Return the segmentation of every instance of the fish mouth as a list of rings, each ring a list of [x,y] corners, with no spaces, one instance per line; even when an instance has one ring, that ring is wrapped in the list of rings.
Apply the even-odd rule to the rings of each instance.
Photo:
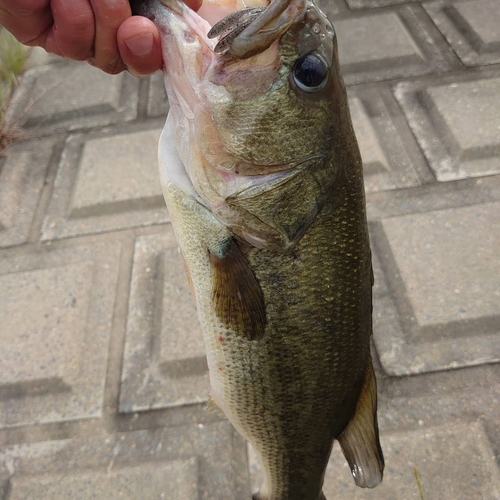
[[[211,2],[209,6],[205,0],[196,13],[180,0],[158,0],[168,9],[182,17],[192,31],[199,37],[201,42],[214,53],[228,56],[234,59],[245,59],[262,52],[268,48],[286,32],[290,26],[300,18],[305,9],[307,0],[253,0],[254,6],[247,6],[243,0],[236,0],[232,10],[223,4],[223,0],[219,2]]]

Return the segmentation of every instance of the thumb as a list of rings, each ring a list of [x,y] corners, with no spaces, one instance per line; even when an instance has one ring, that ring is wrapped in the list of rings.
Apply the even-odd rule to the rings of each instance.
[[[154,72],[162,67],[162,59],[160,37],[157,29],[154,23],[143,17],[139,16],[132,16],[124,21],[120,26],[117,32],[117,41],[121,58],[131,73],[137,76],[143,76]]]

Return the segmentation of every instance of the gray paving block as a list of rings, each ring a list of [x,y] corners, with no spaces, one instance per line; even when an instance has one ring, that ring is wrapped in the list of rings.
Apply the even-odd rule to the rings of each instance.
[[[425,185],[401,190],[376,192],[367,194],[367,213],[369,221],[377,221],[388,217],[443,209],[449,209],[500,201],[500,175],[493,175],[480,178],[473,178],[447,183],[429,183]]]
[[[7,152],[8,156],[0,161],[0,247],[22,244],[27,241],[31,224],[33,220],[43,186],[52,151],[52,143],[48,141],[36,141],[31,143],[23,143],[11,146]]]
[[[433,20],[465,65],[474,66],[500,63],[500,31],[498,27],[500,23],[500,11],[497,0],[474,0],[476,1],[452,2],[438,2],[424,3],[423,5]]]
[[[427,80],[400,83],[395,88],[395,94],[402,106],[411,127],[438,180],[446,181],[500,173],[500,101],[498,97],[500,90],[500,74],[498,70],[475,73],[468,73],[461,77],[447,77],[437,81]]]
[[[34,67],[58,63],[65,62],[65,59],[57,55],[52,53],[47,53],[42,47],[36,46],[38,47],[31,47],[30,50],[29,56],[26,63],[25,70],[30,69]]]
[[[13,500],[44,499],[57,500],[72,498],[80,500],[97,499],[104,500],[122,498],[133,500],[139,499],[192,500],[228,500],[249,498],[247,476],[243,464],[245,445],[237,436],[228,422],[213,424],[132,432],[101,437],[78,438],[17,445],[0,449],[0,497]]]
[[[390,168],[388,159],[380,145],[375,130],[365,109],[360,99],[356,98],[349,99],[349,106],[354,129],[357,137],[363,161],[363,165],[365,177],[365,188],[372,191],[377,189],[370,189],[369,181],[371,181],[373,176],[388,173]]]
[[[328,500],[340,499],[353,500],[415,500],[428,499],[479,500],[500,498],[500,476],[491,446],[481,425],[477,423],[457,424],[381,435],[381,442],[386,462],[385,474],[382,484],[373,489],[362,489],[355,486],[348,465],[337,443],[334,447],[325,478],[324,493]],[[261,482],[261,474],[259,465],[253,451],[249,447],[249,459],[252,490],[257,491]],[[420,483],[422,494],[420,494],[416,476]]]
[[[403,140],[400,134],[400,127],[396,122],[404,117],[399,111],[396,117],[389,110],[379,92],[375,90],[365,92],[351,91],[349,102],[351,117],[363,160],[365,188],[367,192],[387,190],[418,185],[421,182],[413,163],[422,162],[420,154],[413,149],[411,155],[405,148]]]
[[[405,375],[500,361],[500,262],[497,257],[500,246],[500,202],[472,206],[390,217],[381,220],[372,233],[374,246],[381,261],[383,273],[378,274],[374,292],[374,339],[382,366],[390,375]]]
[[[339,9],[337,4],[335,0],[318,0],[317,3],[321,10],[326,14],[329,19],[332,19],[333,16],[338,13]]]
[[[148,499],[193,500],[198,498],[197,486],[198,474],[196,459],[171,461],[161,464],[146,464],[141,467],[124,467],[114,471],[91,472],[70,475],[64,474],[55,474],[41,477],[31,476],[18,478],[14,477],[10,482],[10,489],[9,500],[26,500],[30,498],[42,498],[54,500],[65,500],[69,498],[75,498],[83,500],[98,498],[105,500],[121,499],[125,498],[132,499],[148,498]]]
[[[26,137],[52,134],[58,131],[65,131],[104,125],[131,120],[136,117],[138,97],[138,80],[126,72],[112,76],[105,73],[84,63],[66,62],[68,63],[44,65],[30,69],[23,76],[20,86],[15,93],[7,115],[10,121],[19,122],[26,131]]]
[[[397,5],[412,2],[417,0],[360,0],[346,0],[347,3],[350,9],[359,9],[378,8],[388,6]]]
[[[149,77],[148,88],[147,113],[150,117],[166,116],[169,110],[169,106],[164,83],[163,75],[163,71],[158,71]]]
[[[157,168],[157,151],[160,129],[151,129],[117,135],[103,134],[91,136],[84,134],[78,134],[69,138],[61,158],[52,197],[42,229],[42,239],[47,240],[137,226],[157,224],[167,221],[168,217],[159,182]]]
[[[207,400],[210,391],[203,336],[198,322],[194,300],[191,294],[184,267],[172,229],[168,228],[164,234],[138,237],[135,248],[128,316],[120,398],[120,411],[124,413],[203,402]]]
[[[390,11],[366,15],[362,17],[343,17],[335,20],[334,25],[338,37],[340,62],[347,85],[413,76],[449,69],[452,61],[448,50],[437,44],[434,28],[421,8],[416,6],[406,6]]]
[[[120,252],[120,246],[116,244],[103,244],[39,252],[34,251],[0,259],[0,321],[2,334],[0,340],[2,379],[0,386],[0,427],[95,417],[101,416],[106,367]]]

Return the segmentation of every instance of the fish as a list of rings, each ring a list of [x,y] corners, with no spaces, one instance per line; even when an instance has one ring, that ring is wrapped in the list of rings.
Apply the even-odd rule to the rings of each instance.
[[[357,486],[371,488],[382,482],[384,463],[377,422],[377,387],[371,356],[373,275],[363,182],[362,161],[351,121],[344,82],[340,73],[336,34],[331,22],[312,0],[206,0],[196,13],[179,0],[148,0],[134,3],[134,11],[153,20],[159,29],[165,65],[164,74],[170,109],[159,147],[159,168],[161,185],[195,300],[206,348],[211,389],[208,407],[218,408],[253,447],[263,470],[263,483],[254,500],[326,500],[323,491],[324,476],[334,442],[338,440]]]

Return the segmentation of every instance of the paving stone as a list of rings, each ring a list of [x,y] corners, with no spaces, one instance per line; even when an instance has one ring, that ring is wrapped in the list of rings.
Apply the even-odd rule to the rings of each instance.
[[[348,85],[424,74],[449,68],[451,60],[446,51],[436,45],[431,32],[434,28],[429,23],[424,12],[414,6],[406,6],[393,11],[354,17],[335,19],[334,26],[337,34],[339,46],[339,57],[345,81]]]
[[[334,15],[338,13],[339,9],[337,4],[335,0],[318,0],[317,4],[320,8],[325,14],[329,18],[331,19]]]
[[[418,0],[409,0],[409,2],[406,0],[346,0],[347,3],[350,9],[361,9],[378,8],[388,6],[396,5],[404,3],[407,3]]]
[[[27,241],[30,229],[44,183],[46,173],[52,151],[52,143],[47,141],[37,141],[27,145],[23,143],[9,148],[7,157],[0,159],[0,247],[22,244]]]
[[[65,59],[55,54],[48,53],[41,47],[31,47],[30,50],[29,56],[26,63],[25,69],[30,69],[34,67],[57,63],[64,63]]]
[[[120,411],[124,413],[203,402],[207,400],[210,389],[201,327],[198,322],[194,300],[190,291],[184,267],[172,229],[160,235],[149,235],[138,238],[135,248],[130,297],[120,399]]]
[[[386,106],[380,94],[375,91],[363,93],[350,93],[349,105],[354,128],[358,141],[363,161],[365,188],[367,192],[386,190],[417,185],[421,182],[414,166],[414,162],[421,161],[419,156],[418,161],[414,153],[411,158],[403,145],[403,141],[399,133],[399,128],[396,124],[396,120],[403,118],[400,112],[398,117],[393,116]]]
[[[75,498],[83,500],[94,498],[99,498],[103,500],[125,498],[133,499],[146,498],[151,499],[194,500],[198,498],[197,485],[198,474],[196,460],[173,461],[162,464],[146,464],[141,467],[125,467],[115,471],[91,472],[71,475],[57,474],[41,477],[33,476],[14,478],[10,481],[9,500],[25,500],[31,498],[44,498],[54,500],[65,500],[69,498]]]
[[[372,500],[419,500],[423,498],[435,498],[461,500],[471,500],[496,499],[500,498],[500,476],[491,446],[481,425],[477,423],[463,424],[423,429],[389,434],[382,434],[381,441],[385,457],[386,465],[383,483],[374,489],[362,489],[355,486],[348,465],[337,443],[334,447],[325,477],[324,492],[327,499]],[[249,447],[249,459],[252,491],[258,491],[261,481],[260,467],[253,451]],[[418,477],[422,491],[421,495],[416,477]]]
[[[111,76],[85,63],[69,63],[44,65],[30,69],[23,76],[22,84],[15,93],[7,117],[11,121],[21,123],[26,131],[25,137],[50,134],[59,131],[65,131],[126,121],[134,119],[137,113],[138,91],[138,80],[126,72]]]
[[[349,106],[354,128],[358,141],[363,161],[364,172],[366,176],[371,176],[382,173],[388,172],[390,167],[387,159],[378,141],[377,136],[369,117],[366,112],[361,101],[357,98],[349,99]]]
[[[157,165],[157,151],[160,129],[153,129],[117,135],[93,136],[79,134],[69,138],[61,158],[53,195],[42,229],[42,239],[46,240],[71,236],[160,223],[167,221],[168,217],[158,178]]]
[[[169,110],[169,106],[163,78],[163,71],[158,71],[149,78],[149,83],[147,107],[147,114],[152,117],[161,116],[166,116]]]
[[[367,193],[367,214],[369,222],[375,222],[388,217],[444,209],[451,209],[500,201],[500,175],[493,175],[480,178],[471,178],[449,183],[431,183],[421,186],[401,190]]]
[[[104,500],[120,498],[135,499],[198,500],[244,499],[249,497],[247,478],[243,465],[245,446],[242,440],[238,439],[229,423],[223,422],[213,424],[133,432],[105,437],[77,438],[10,446],[0,450],[0,492],[2,497],[14,500],[42,498],[54,500],[72,498],[83,500],[92,498]]]
[[[500,74],[492,73],[468,74],[461,78],[445,78],[439,83],[424,81],[398,84],[395,89],[396,98],[400,101],[409,123],[439,182],[500,173],[500,102],[498,98],[500,91]]]
[[[94,246],[78,247],[7,257],[0,260],[0,322],[2,329],[0,348],[2,355],[2,382],[0,386],[0,427],[101,416],[105,374],[120,250],[117,244],[103,244]]]
[[[465,65],[470,66],[475,66],[498,63],[500,62],[500,31],[498,27],[500,23],[500,11],[497,0],[476,0],[454,3],[438,2],[424,3],[423,5],[433,20]]]
[[[496,256],[500,247],[500,202],[480,205],[391,217],[381,220],[380,230],[373,230],[374,245],[380,258],[387,283],[380,273],[374,291],[374,338],[380,360],[385,371],[392,375],[412,374],[500,361],[500,262]]]

